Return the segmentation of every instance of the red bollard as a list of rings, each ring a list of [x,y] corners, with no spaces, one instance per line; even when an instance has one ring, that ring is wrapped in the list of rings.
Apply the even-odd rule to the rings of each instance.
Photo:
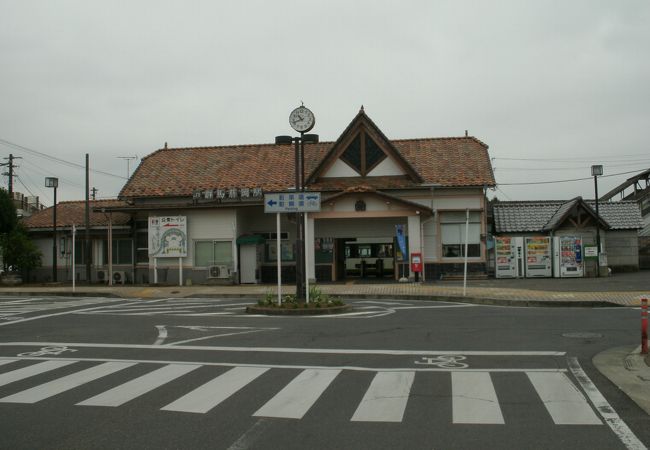
[[[641,298],[641,327],[642,331],[641,348],[641,354],[648,354],[648,298]]]

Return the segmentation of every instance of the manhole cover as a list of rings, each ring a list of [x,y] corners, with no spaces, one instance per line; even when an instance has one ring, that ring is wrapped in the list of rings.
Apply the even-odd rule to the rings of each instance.
[[[569,333],[563,333],[562,335],[563,337],[572,338],[585,339],[602,338],[602,334],[590,332],[571,332]]]

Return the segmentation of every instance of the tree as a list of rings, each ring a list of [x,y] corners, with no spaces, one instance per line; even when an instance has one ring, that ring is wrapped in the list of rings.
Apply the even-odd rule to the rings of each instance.
[[[16,227],[18,223],[17,212],[14,204],[8,192],[4,189],[0,188],[0,236],[10,232]]]
[[[4,272],[14,271],[22,273],[28,276],[31,270],[41,265],[41,258],[42,254],[35,244],[29,239],[27,229],[18,220],[15,207],[11,198],[6,190],[0,188],[0,252],[2,264]]]

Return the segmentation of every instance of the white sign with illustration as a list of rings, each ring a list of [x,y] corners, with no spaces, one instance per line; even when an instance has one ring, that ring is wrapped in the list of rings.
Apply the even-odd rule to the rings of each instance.
[[[148,229],[149,235],[149,255],[155,258],[166,257],[187,257],[187,222],[185,216],[170,216],[168,217],[149,217],[149,225]]]

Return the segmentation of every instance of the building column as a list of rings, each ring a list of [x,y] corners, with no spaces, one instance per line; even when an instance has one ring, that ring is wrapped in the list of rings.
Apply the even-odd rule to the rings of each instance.
[[[307,244],[307,259],[306,276],[309,280],[310,284],[315,282],[315,259],[314,238],[315,240],[314,232],[315,228],[314,224],[315,222],[313,216],[312,218],[310,213],[306,213],[307,218],[306,235],[308,239],[306,240]]]

